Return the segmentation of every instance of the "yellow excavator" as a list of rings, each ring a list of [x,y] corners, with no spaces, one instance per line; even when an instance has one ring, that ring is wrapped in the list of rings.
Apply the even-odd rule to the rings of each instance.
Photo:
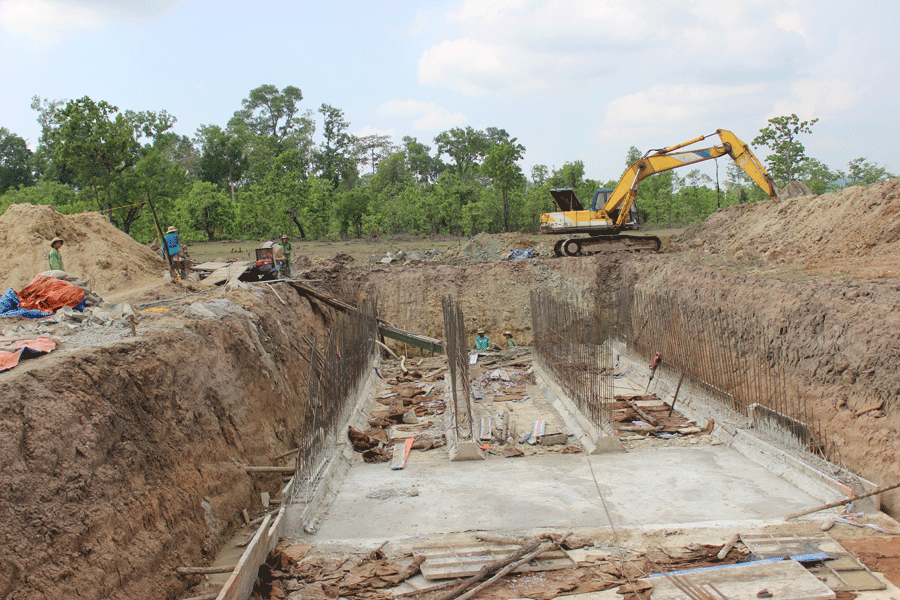
[[[639,183],[651,175],[687,165],[728,155],[774,200],[810,193],[803,183],[793,182],[780,191],[765,169],[746,144],[729,131],[720,129],[713,134],[704,135],[670,147],[651,150],[627,169],[614,189],[596,190],[590,209],[585,209],[572,189],[557,189],[549,190],[561,211],[541,214],[540,233],[558,235],[587,233],[590,237],[564,238],[555,243],[554,251],[557,256],[573,256],[582,254],[584,249],[641,250],[658,251],[662,242],[656,236],[628,236],[621,232],[639,230],[640,224],[635,199]],[[708,148],[677,152],[681,149],[704,140],[717,134],[722,143]]]

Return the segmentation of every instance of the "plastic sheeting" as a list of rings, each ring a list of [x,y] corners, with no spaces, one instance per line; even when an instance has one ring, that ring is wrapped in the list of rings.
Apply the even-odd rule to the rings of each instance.
[[[52,313],[64,306],[77,307],[85,299],[85,293],[83,289],[71,283],[39,274],[35,276],[31,283],[18,293],[20,308],[38,310]]]
[[[18,294],[11,287],[0,298],[0,316],[7,317],[22,317],[35,319],[52,316],[53,312],[45,312],[38,310],[33,310],[22,308],[20,306]]]
[[[18,340],[0,347],[0,372],[11,369],[17,365],[22,358],[48,353],[56,348],[56,343],[48,338],[41,337],[32,339]]]

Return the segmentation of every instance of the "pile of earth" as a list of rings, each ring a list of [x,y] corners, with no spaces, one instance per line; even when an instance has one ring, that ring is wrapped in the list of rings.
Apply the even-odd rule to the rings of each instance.
[[[536,249],[541,255],[552,251],[552,246],[548,244],[537,244],[527,236],[520,233],[508,233],[498,234],[480,233],[461,246],[449,249],[439,258],[442,263],[454,265],[468,265],[483,262],[497,261],[505,253],[513,249]]]
[[[89,282],[89,287],[103,295],[159,281],[165,267],[163,259],[113,225],[106,216],[94,211],[65,216],[49,205],[12,204],[0,218],[0,287],[20,289],[28,284],[35,275],[49,269],[47,256],[50,250],[50,241],[57,236],[65,241],[61,251],[66,271]]]
[[[900,269],[900,178],[865,186],[853,186],[834,193],[802,196],[779,202],[767,201],[736,206],[717,212],[682,236],[677,249],[722,256],[728,259],[753,261],[759,260],[772,265],[794,265],[818,271],[849,270],[863,277],[896,277]]]

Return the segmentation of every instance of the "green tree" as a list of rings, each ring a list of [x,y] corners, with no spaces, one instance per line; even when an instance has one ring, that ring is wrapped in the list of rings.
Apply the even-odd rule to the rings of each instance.
[[[131,207],[118,211],[110,210],[122,203],[122,198],[116,192],[124,174],[132,169],[140,157],[140,145],[134,137],[134,126],[117,108],[104,101],[95,102],[86,96],[81,99],[70,101],[57,114],[59,124],[52,132],[54,159],[72,173],[74,183],[83,190],[90,192],[100,210],[108,212],[111,221],[127,233],[131,225],[140,215],[139,207]]]
[[[845,177],[848,181],[848,185],[868,185],[879,181],[883,181],[896,178],[896,176],[888,172],[885,167],[878,166],[878,163],[870,163],[864,158],[858,158],[848,162],[848,172]]]
[[[343,181],[354,180],[356,176],[356,164],[354,156],[354,137],[348,133],[350,124],[345,120],[343,111],[335,107],[323,103],[317,112],[323,114],[323,132],[324,140],[315,153],[315,159],[318,172],[322,177],[332,183],[333,188],[337,189]]]
[[[383,159],[390,155],[395,151],[395,147],[391,142],[391,136],[376,134],[355,138],[356,147],[355,151],[357,163],[362,167],[369,166],[373,174],[375,173],[378,165]]]
[[[534,185],[539,186],[543,186],[547,179],[549,175],[549,171],[546,165],[534,165],[531,170],[531,178]]]
[[[199,176],[202,181],[212,183],[223,189],[228,189],[233,203],[235,185],[240,181],[247,167],[247,157],[245,153],[245,140],[233,133],[224,131],[218,126],[201,126],[199,133],[202,140],[202,152],[199,164]]]
[[[752,141],[755,146],[767,146],[771,151],[766,160],[769,173],[778,184],[783,187],[796,178],[801,171],[804,163],[808,159],[803,145],[797,138],[802,134],[812,134],[811,127],[819,120],[801,121],[795,113],[791,115],[776,117],[768,120],[769,125],[760,130],[760,134]]]
[[[232,204],[228,197],[213,183],[202,181],[193,184],[190,188],[184,205],[186,212],[185,219],[191,228],[205,233],[208,241],[213,241],[219,231],[225,235],[234,218]]]
[[[247,98],[242,101],[242,109],[235,112],[230,124],[231,129],[246,128],[251,134],[271,141],[273,151],[275,156],[290,148],[297,148],[297,138],[311,137],[315,126],[308,112],[300,114],[297,104],[303,99],[301,90],[294,86],[287,86],[281,90],[270,83],[253,89]]]
[[[820,194],[834,188],[836,181],[840,175],[832,171],[828,166],[816,159],[812,158],[807,158],[803,163],[798,173],[798,177],[804,181],[813,193]]]
[[[42,133],[33,158],[33,164],[36,176],[40,178],[48,178],[68,184],[72,183],[71,174],[64,171],[64,167],[53,162],[53,131],[58,125],[57,113],[66,104],[66,100],[53,100],[43,99],[38,96],[32,96],[31,108],[38,112],[38,121],[41,126]]]
[[[405,136],[402,140],[408,166],[414,172],[419,183],[431,183],[437,180],[444,168],[444,164],[436,157],[430,155],[431,148],[427,145],[420,143],[415,137]]]
[[[6,128],[0,127],[0,196],[10,189],[19,189],[33,185],[35,181],[33,169],[33,154],[24,139],[10,132]]]
[[[28,203],[33,204],[47,204],[51,205],[63,214],[73,214],[83,212],[93,208],[93,201],[86,202],[79,199],[77,192],[70,186],[54,181],[45,179],[39,181],[33,186],[24,187],[20,189],[11,189],[0,197],[0,215],[12,204]]]
[[[438,156],[446,154],[455,162],[455,171],[463,184],[467,184],[467,176],[478,166],[485,156],[489,149],[490,141],[486,133],[468,126],[464,129],[456,127],[438,134],[434,139],[436,145]]]
[[[516,138],[502,140],[494,144],[485,159],[483,167],[485,172],[492,180],[501,193],[503,208],[503,219],[504,231],[509,231],[509,221],[510,211],[509,194],[513,189],[524,185],[524,179],[521,169],[517,163],[524,156],[525,146],[516,143]]]

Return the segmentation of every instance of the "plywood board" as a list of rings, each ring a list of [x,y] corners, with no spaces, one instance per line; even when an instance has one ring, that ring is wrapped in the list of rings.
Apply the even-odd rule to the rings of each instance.
[[[835,598],[836,594],[816,577],[794,560],[776,562],[740,564],[688,573],[678,577],[706,591],[711,591],[710,584],[728,598],[757,598],[760,591],[767,590],[775,598],[782,600],[826,600]],[[684,600],[685,594],[675,584],[664,577],[654,577],[647,579],[654,586],[652,600]]]
[[[807,569],[828,585],[832,590],[854,592],[863,591],[882,590],[887,587],[853,556],[827,534],[808,536],[780,536],[764,535],[742,535],[741,539],[755,557],[763,559],[785,556],[794,556],[806,554],[827,554],[831,559],[807,565]]]

